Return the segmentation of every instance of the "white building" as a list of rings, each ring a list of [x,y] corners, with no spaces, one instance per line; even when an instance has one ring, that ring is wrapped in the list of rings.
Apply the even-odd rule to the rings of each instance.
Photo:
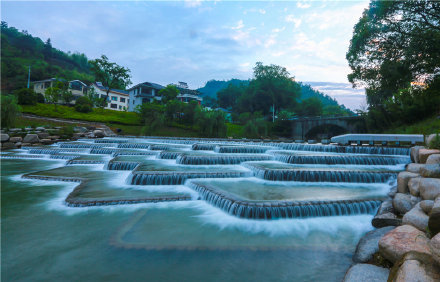
[[[130,101],[128,109],[130,111],[135,111],[137,107],[145,103],[150,103],[156,100],[160,101],[162,97],[158,95],[158,92],[164,88],[164,86],[154,83],[148,82],[144,82],[136,85],[132,87],[128,90],[130,97]]]
[[[110,89],[109,95],[107,101],[107,106],[103,108],[108,109],[122,111],[128,110],[129,100],[129,94],[128,92],[124,90],[114,89]],[[106,92],[108,88],[103,86],[101,82],[96,82],[92,84],[91,83],[90,88],[93,88],[100,98],[105,98],[107,94]]]
[[[88,88],[86,84],[79,80],[73,80],[68,82],[68,90],[72,92],[73,98],[70,104],[74,104],[76,100],[80,97],[85,95],[87,92]],[[47,88],[51,87],[55,87],[58,81],[59,82],[66,83],[66,81],[61,79],[53,78],[44,80],[38,81],[36,81],[32,82],[33,86],[34,92],[39,93],[44,95]],[[61,103],[61,100],[58,102]]]

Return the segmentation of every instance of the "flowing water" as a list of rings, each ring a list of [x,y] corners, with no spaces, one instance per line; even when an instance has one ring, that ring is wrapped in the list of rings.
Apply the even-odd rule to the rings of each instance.
[[[370,222],[377,208],[396,181],[396,175],[409,161],[407,148],[394,148],[249,142],[194,139],[150,138],[107,138],[59,143],[51,146],[31,147],[1,153],[2,217],[2,280],[7,281],[49,280],[86,281],[106,280],[125,281],[137,280],[166,281],[340,281],[351,262],[352,255],[359,238],[372,228]]]

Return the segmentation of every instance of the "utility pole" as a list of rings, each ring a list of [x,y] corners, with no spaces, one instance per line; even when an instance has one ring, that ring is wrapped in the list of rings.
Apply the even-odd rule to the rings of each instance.
[[[30,78],[31,66],[29,66],[28,78],[27,87],[28,89],[30,86]]]
[[[274,103],[272,108],[273,114],[273,122],[274,124],[275,116],[275,108]]]

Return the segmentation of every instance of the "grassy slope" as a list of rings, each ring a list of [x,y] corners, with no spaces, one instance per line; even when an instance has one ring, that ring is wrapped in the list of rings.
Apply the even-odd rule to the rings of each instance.
[[[440,132],[440,119],[436,117],[434,117],[409,125],[402,126],[395,128],[387,130],[383,133],[405,134],[422,134],[427,135]]]

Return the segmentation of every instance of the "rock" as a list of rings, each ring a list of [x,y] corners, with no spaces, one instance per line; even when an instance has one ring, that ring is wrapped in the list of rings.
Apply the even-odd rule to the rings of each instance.
[[[440,164],[426,164],[425,166],[420,169],[420,173],[423,177],[434,178],[440,178]]]
[[[434,204],[434,201],[430,200],[424,200],[420,202],[420,207],[423,211],[425,214],[429,215],[429,214],[431,211]]]
[[[50,139],[42,139],[40,140],[42,144],[47,145],[55,143]]]
[[[430,282],[439,281],[440,277],[440,268],[436,265],[434,260],[429,256],[425,254],[413,253],[408,253],[398,264],[400,266],[393,280],[391,281],[402,282]]]
[[[23,142],[24,143],[36,143],[40,142],[39,138],[37,134],[28,134],[24,137]]]
[[[382,256],[394,263],[401,259],[407,252],[414,251],[430,255],[429,240],[423,232],[410,225],[403,225],[398,227],[397,227],[386,234],[380,239],[379,244],[379,249]]]
[[[22,145],[22,142],[19,142],[15,143],[15,144],[19,149]]]
[[[426,164],[440,164],[440,154],[434,154],[429,156],[426,162]]]
[[[389,197],[394,198],[395,194],[396,196],[397,190],[397,185],[392,187],[391,187],[389,192],[387,194]]]
[[[419,163],[419,151],[420,149],[424,149],[426,147],[422,146],[413,146],[415,147],[411,147],[410,152],[410,157],[412,162],[415,163]]]
[[[52,140],[55,140],[60,139],[60,136],[59,136],[53,135],[55,136],[49,136],[48,138]]]
[[[315,140],[308,140],[307,143],[310,144],[315,144],[318,142]]]
[[[412,209],[413,205],[411,200],[411,196],[407,194],[397,193],[394,198],[393,201],[393,206],[395,211],[399,214],[404,214],[410,210]]]
[[[2,150],[11,149],[15,149],[18,147],[14,144],[16,143],[8,142],[5,142],[1,143],[1,148]]]
[[[22,147],[31,146],[31,144],[29,143],[24,143],[24,141],[21,145]]]
[[[47,139],[49,138],[49,134],[45,132],[40,132],[42,133],[37,133],[37,134],[40,140],[41,139]]]
[[[93,134],[96,138],[103,138],[105,136],[103,131],[101,130],[95,130],[94,129]]]
[[[377,212],[376,215],[379,215],[387,213],[393,213],[394,211],[393,205],[391,200],[385,200],[387,201],[383,201],[379,207]]]
[[[1,132],[0,137],[1,142],[5,142],[9,140],[9,138],[10,138],[8,134],[2,133]]]
[[[8,130],[10,131],[8,132],[12,132],[13,133],[22,131],[21,128],[12,128]]]
[[[31,131],[35,130],[34,129],[29,127],[26,127],[25,130],[26,132]]]
[[[421,178],[419,186],[420,195],[423,200],[434,200],[440,193],[440,179],[436,178]]]
[[[420,203],[418,203],[408,212],[403,216],[402,220],[402,224],[404,225],[406,224],[411,225],[424,232],[426,229],[428,225],[428,219],[429,219],[428,215],[424,213],[420,206]]]
[[[328,139],[322,139],[321,142],[321,144],[330,144],[330,140]]]
[[[408,183],[411,178],[417,177],[420,175],[415,173],[405,171],[398,173],[397,183],[397,187],[398,193],[406,193],[409,191],[408,188]]]
[[[402,222],[403,221],[399,218],[393,213],[389,212],[390,213],[385,213],[380,215],[376,215],[373,219],[372,221],[372,225],[377,228],[380,228],[388,226],[400,226]]]
[[[45,131],[47,130],[43,127],[36,127],[36,130],[39,131]]]
[[[87,126],[87,128],[86,126],[87,130],[91,131],[96,130],[96,127],[92,126]]]
[[[390,226],[389,227],[385,227],[377,229],[371,231],[366,233],[360,240],[356,248],[355,253],[353,257],[353,261],[357,263],[367,262],[371,260],[374,254],[379,251],[378,242],[384,235],[396,227]]]
[[[389,273],[389,269],[380,267],[374,265],[368,264],[356,264],[351,267],[347,272],[344,278],[343,282],[356,282],[360,281],[377,282],[383,282],[387,280]]]
[[[410,194],[417,197],[418,195],[419,197],[420,190],[419,192],[420,181],[421,177],[417,177],[415,178],[411,178],[408,183],[408,186]]]
[[[425,164],[411,163],[406,167],[406,171],[414,173],[420,173],[420,169],[425,166]]]
[[[430,247],[432,255],[432,257],[440,266],[440,233],[437,234],[437,235],[433,237],[430,241]]]
[[[87,132],[87,128],[83,127],[74,127],[74,132],[80,133],[84,133]]]
[[[24,139],[21,137],[10,137],[9,141],[15,143],[20,142]]]
[[[428,136],[426,136],[426,145],[428,145],[428,147],[431,143],[436,137],[436,136],[438,133],[436,134],[431,134]]]
[[[440,233],[440,197],[438,197],[434,203],[434,204],[429,215],[428,226],[430,231],[432,235],[435,235]]]
[[[427,160],[430,155],[436,154],[440,154],[440,150],[434,149],[420,149],[419,152],[419,162],[422,163],[426,163]]]

